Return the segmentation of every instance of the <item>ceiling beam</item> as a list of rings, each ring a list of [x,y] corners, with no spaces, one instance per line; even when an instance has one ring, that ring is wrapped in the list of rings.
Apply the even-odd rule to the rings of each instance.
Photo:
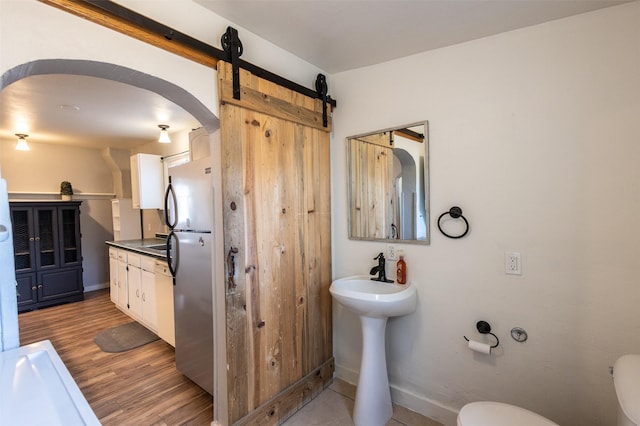
[[[398,134],[398,135],[411,140],[422,143],[424,140],[424,134],[419,133],[414,131],[407,128],[403,128],[401,129],[397,129],[393,131],[394,133]]]
[[[216,68],[220,54],[226,55],[223,51],[212,47],[150,19],[138,14],[132,15],[129,10],[110,2],[75,0],[38,0],[47,4],[147,43],[209,67]],[[109,8],[103,6],[118,6]]]
[[[224,51],[200,41],[109,0],[39,0],[39,1],[111,29],[209,67],[216,69],[219,60],[231,62],[230,55]],[[323,97],[322,94],[241,59],[237,59],[239,66],[255,75],[315,99],[323,99],[332,106],[336,108],[336,101],[330,96]]]

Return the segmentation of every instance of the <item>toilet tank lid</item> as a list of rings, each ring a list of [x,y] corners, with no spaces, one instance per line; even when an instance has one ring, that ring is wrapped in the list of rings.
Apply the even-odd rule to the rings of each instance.
[[[635,424],[640,424],[640,404],[637,403],[640,401],[640,355],[624,355],[617,360],[614,365],[614,384],[619,403],[625,415]]]
[[[458,424],[462,426],[470,425],[475,426],[517,425],[520,426],[558,426],[557,424],[540,415],[520,407],[499,402],[483,401],[468,403],[461,410],[458,417]]]

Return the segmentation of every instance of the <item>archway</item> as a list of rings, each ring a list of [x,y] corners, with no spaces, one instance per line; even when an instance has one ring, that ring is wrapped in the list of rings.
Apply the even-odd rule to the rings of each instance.
[[[208,133],[211,133],[219,128],[219,119],[193,95],[180,87],[163,79],[122,66],[98,61],[62,59],[45,59],[19,65],[5,72],[0,79],[0,91],[13,82],[30,76],[48,74],[63,74],[91,76],[119,82],[157,93],[181,107],[201,123]]]
[[[16,66],[3,73],[0,77],[0,91],[15,82],[31,76],[50,74],[80,75],[100,78],[126,84],[153,92],[165,98],[179,106],[194,117],[203,127],[210,134],[219,129],[219,121],[215,114],[192,94],[184,89],[168,81],[134,69],[110,63],[88,60],[58,59],[43,59],[29,62]],[[0,351],[18,346],[18,324],[15,289],[8,287],[0,290]],[[8,244],[12,247],[3,257],[1,282],[15,282],[15,275],[11,276],[13,272],[13,262],[9,262],[13,254],[12,244]],[[6,188],[3,184],[0,188],[4,192],[0,197],[5,203],[7,198]],[[8,217],[3,219],[8,225],[10,222]]]
[[[393,148],[395,180],[394,183],[396,193],[394,199],[394,203],[396,206],[396,214],[395,223],[406,225],[397,230],[400,239],[416,239],[417,232],[415,219],[418,200],[417,201],[416,172],[416,163],[414,157],[408,152],[401,148]]]

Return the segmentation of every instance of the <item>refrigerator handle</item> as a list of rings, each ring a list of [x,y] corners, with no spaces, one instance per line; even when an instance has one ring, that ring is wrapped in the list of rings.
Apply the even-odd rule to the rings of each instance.
[[[166,247],[167,261],[169,270],[173,278],[173,283],[175,286],[175,279],[179,264],[179,254],[178,239],[176,235],[172,229],[167,238]],[[172,246],[174,249],[175,256],[172,256]]]
[[[169,197],[171,196],[173,208],[175,210],[177,210],[177,200],[175,192],[171,182],[171,176],[169,176],[167,189],[165,194],[164,201],[164,206],[165,224],[170,228],[168,229],[173,230],[177,224],[177,211],[173,211],[173,221],[171,221],[170,214]]]

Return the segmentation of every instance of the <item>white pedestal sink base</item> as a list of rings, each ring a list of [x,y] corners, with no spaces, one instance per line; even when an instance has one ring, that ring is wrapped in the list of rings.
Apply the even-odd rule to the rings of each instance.
[[[374,318],[361,315],[363,346],[360,372],[355,401],[353,418],[356,426],[384,426],[392,416],[393,411],[390,393],[386,364],[385,341],[385,333],[387,318]]]
[[[391,417],[393,411],[387,373],[385,347],[385,330],[388,317],[403,316],[415,311],[417,303],[417,291],[413,283],[401,285],[377,282],[366,276],[355,276],[334,280],[329,290],[335,300],[351,311],[359,315],[362,329],[363,344],[361,366],[354,408],[353,418],[356,426],[384,426]]]

